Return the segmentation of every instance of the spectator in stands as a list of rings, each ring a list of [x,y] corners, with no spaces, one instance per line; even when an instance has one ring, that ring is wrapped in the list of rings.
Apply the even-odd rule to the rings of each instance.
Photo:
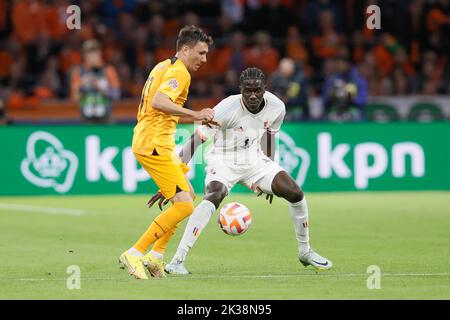
[[[286,56],[292,58],[297,63],[307,64],[309,56],[307,49],[298,29],[295,25],[288,28],[287,35],[285,43],[286,51]]]
[[[405,49],[402,47],[398,47],[394,54],[394,69],[392,73],[393,87],[393,94],[398,95],[406,95],[411,89],[415,85],[416,79],[416,73],[415,69],[406,53]]]
[[[287,33],[288,27],[294,23],[294,19],[293,17],[292,10],[283,4],[281,0],[268,0],[260,9],[258,15],[261,25],[262,29],[266,31],[274,38],[281,38],[285,37]]]
[[[309,120],[308,90],[308,81],[303,71],[303,69],[300,65],[296,65],[292,58],[283,58],[280,62],[277,72],[274,73],[269,80],[269,85],[273,93],[282,99],[286,106],[286,120],[290,121]]]
[[[440,60],[436,53],[428,49],[423,55],[423,59],[422,64],[421,73],[418,78],[418,83],[419,89],[421,94],[429,95],[433,95],[438,94],[439,91],[445,92],[444,83],[442,80],[444,71],[444,63],[441,58]]]
[[[211,93],[211,84],[209,83],[204,79],[196,79],[197,81],[191,85],[190,90],[192,94],[195,94],[195,96],[201,99],[204,99],[210,97]]]
[[[94,75],[98,69],[105,80],[96,83],[108,83],[105,102],[110,106],[119,89],[115,69],[124,85],[120,89],[123,98],[139,99],[143,85],[156,61],[161,61],[172,56],[173,42],[181,25],[190,24],[201,25],[217,37],[216,47],[210,50],[210,62],[195,76],[202,81],[197,89],[193,87],[192,98],[211,100],[220,94],[219,85],[226,94],[236,91],[236,77],[246,66],[255,66],[264,70],[269,78],[277,69],[282,57],[290,58],[300,65],[308,81],[310,95],[319,95],[326,79],[340,79],[344,81],[343,92],[347,85],[336,69],[343,51],[356,73],[366,80],[370,96],[397,95],[450,95],[450,62],[448,55],[450,44],[450,0],[381,1],[377,0],[352,1],[312,0],[272,0],[168,1],[116,0],[75,1],[82,11],[81,30],[68,30],[66,25],[68,0],[30,0],[12,1],[0,0],[0,95],[9,110],[38,105],[42,98],[78,98],[83,105],[92,100],[93,91],[84,92],[80,81],[80,73]],[[86,55],[82,50],[82,42],[95,38],[101,39],[103,61],[100,67],[87,67]],[[365,9],[372,4],[378,4],[382,10],[382,30],[367,29]],[[334,91],[338,92],[342,83],[336,81]],[[326,87],[333,87],[328,80]],[[352,104],[358,99],[356,95]]]
[[[26,71],[27,75],[27,79],[31,88],[35,87],[41,76],[45,71],[47,63],[56,53],[56,47],[53,41],[50,37],[50,34],[46,32],[41,32],[36,39],[26,46],[26,51],[27,67]]]
[[[0,97],[0,125],[4,125],[9,123],[9,121],[6,115],[5,110],[5,106],[3,101]]]
[[[233,24],[239,24],[242,22],[244,15],[244,5],[243,1],[227,0],[221,0],[221,12],[231,20]]]
[[[227,45],[222,48],[216,48],[213,52],[215,59],[209,59],[215,64],[214,68],[218,73],[224,74],[227,70],[231,69],[238,75],[244,70],[246,65],[245,57],[244,53],[246,49],[246,36],[241,32],[237,31],[232,33],[229,40]]]
[[[385,33],[381,35],[372,51],[373,51],[376,64],[377,71],[380,75],[383,78],[390,75],[393,72],[395,64],[394,56],[391,53],[397,50],[398,44],[395,38],[391,34]]]
[[[343,13],[337,1],[326,0],[314,1],[308,1],[300,13],[301,15],[299,21],[301,28],[305,30],[312,31],[319,29],[320,21],[316,18],[321,15],[322,12],[327,11],[331,13],[333,19],[339,27],[343,25]]]
[[[185,13],[182,18],[182,24],[185,25],[190,25],[199,26],[200,24],[200,18],[196,13],[192,11],[189,11]]]
[[[254,36],[254,43],[252,47],[246,49],[244,53],[245,57],[245,62],[246,66],[250,66],[260,68],[265,74],[270,74],[276,70],[278,65],[279,58],[279,54],[277,50],[271,45],[271,39],[270,35],[266,32],[262,31],[257,31]]]
[[[78,101],[83,119],[87,122],[108,122],[110,119],[113,101],[119,98],[120,94],[120,83],[115,68],[110,65],[106,65],[103,61],[101,47],[97,40],[89,40],[84,42],[82,47],[83,55],[83,64],[74,68],[71,77],[71,98]]]
[[[89,1],[95,3],[93,4],[100,3],[101,7],[103,18],[105,22],[109,27],[113,27],[117,19],[121,14],[126,13],[132,13],[138,1],[124,1],[106,0],[101,1]]]
[[[0,37],[8,33],[10,28],[9,23],[9,18],[10,12],[8,12],[9,4],[7,0],[0,0]]]
[[[163,16],[159,14],[155,14],[150,18],[146,32],[148,32],[147,39],[146,49],[154,51],[158,48],[163,46],[165,41],[164,36],[165,20]]]
[[[67,0],[54,0],[50,1],[47,1],[46,12],[46,24],[47,30],[50,34],[51,38],[57,41],[62,41],[64,36],[70,31],[67,27],[66,21],[68,17],[67,8],[71,5],[71,1]]]
[[[225,75],[224,92],[224,96],[228,96],[238,94],[240,93],[238,77],[236,72],[234,69],[230,69],[226,71]]]
[[[397,95],[406,95],[408,91],[409,87],[409,84],[408,79],[404,72],[401,68],[396,68],[394,71],[393,76],[393,80],[394,94]]]
[[[50,57],[46,63],[44,71],[40,74],[39,79],[33,91],[34,96],[39,99],[44,99],[55,98],[62,95],[62,84],[57,70],[58,66],[58,61],[56,57]]]
[[[394,59],[395,67],[397,68],[401,68],[401,69],[405,74],[406,76],[411,77],[415,77],[416,73],[415,69],[407,55],[406,51],[403,47],[399,47],[395,50]]]
[[[27,45],[36,39],[40,33],[46,31],[46,8],[44,3],[40,1],[30,0],[26,0],[22,1],[14,1],[12,4],[12,16],[13,34],[15,38],[19,40],[22,44]]]
[[[314,54],[320,59],[324,59],[336,57],[338,53],[339,48],[345,44],[345,38],[343,34],[338,33],[335,27],[334,23],[333,12],[326,10],[320,13],[319,20],[320,32],[313,37],[312,42]]]
[[[432,6],[426,15],[426,27],[429,33],[426,45],[435,52],[442,53],[448,52],[450,49],[450,42],[449,38],[450,26],[450,5],[449,1],[441,1],[441,4],[437,1],[437,3]],[[442,7],[439,6],[443,5]]]
[[[12,44],[8,42],[0,42],[0,84],[8,84],[12,66],[16,57],[14,56],[14,52],[11,50]]]
[[[212,30],[212,34],[213,38],[218,40],[220,47],[224,45],[228,35],[232,33],[234,30],[234,26],[232,20],[227,16],[223,14],[222,14],[217,18],[217,22],[213,29]]]
[[[367,96],[368,96],[366,80],[362,77],[354,66],[351,66],[346,57],[338,57],[335,64],[336,72],[335,74],[325,81],[322,91],[323,102],[325,107],[327,120],[340,122],[345,121],[359,121],[363,119],[364,112],[364,108],[367,102]]]

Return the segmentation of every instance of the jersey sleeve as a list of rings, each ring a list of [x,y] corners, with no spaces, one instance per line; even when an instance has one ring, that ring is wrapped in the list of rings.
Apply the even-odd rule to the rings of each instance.
[[[231,107],[229,99],[225,99],[220,102],[213,108],[215,112],[214,121],[218,122],[221,126],[219,127],[211,128],[205,125],[202,125],[197,128],[197,132],[203,141],[207,140],[209,138],[215,134],[218,129],[222,130],[226,129],[230,118],[230,107]]]
[[[161,80],[161,83],[158,89],[158,91],[170,97],[170,98],[175,103],[177,99],[188,85],[190,84],[190,76],[188,72],[177,68],[170,68],[166,73]]]
[[[268,129],[268,132],[271,134],[276,134],[280,129],[285,117],[286,112],[284,108],[283,109],[280,113],[276,118],[272,124]]]

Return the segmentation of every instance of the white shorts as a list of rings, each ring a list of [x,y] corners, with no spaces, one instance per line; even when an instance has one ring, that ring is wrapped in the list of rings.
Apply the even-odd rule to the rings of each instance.
[[[217,181],[223,183],[227,188],[228,193],[236,183],[242,184],[256,193],[258,187],[262,191],[269,194],[273,194],[272,187],[271,189],[272,182],[277,173],[284,170],[281,166],[266,156],[262,156],[251,166],[241,166],[229,165],[215,158],[210,158],[206,169],[205,188],[211,181]]]

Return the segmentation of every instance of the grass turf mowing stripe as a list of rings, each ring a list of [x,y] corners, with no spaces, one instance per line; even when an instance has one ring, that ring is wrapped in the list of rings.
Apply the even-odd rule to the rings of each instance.
[[[182,276],[172,275],[168,276],[169,278],[184,279],[189,280],[187,279],[218,278],[250,278],[248,279],[268,278],[301,277],[319,276],[336,277],[367,277],[368,273],[329,273],[327,274],[320,271],[319,273],[312,274],[291,274],[257,275],[197,275]],[[381,276],[390,277],[450,277],[450,273],[382,273]],[[65,278],[0,278],[0,281],[63,281],[68,280]],[[127,280],[123,278],[107,277],[103,278],[88,277],[84,278],[80,280],[109,281]],[[162,280],[160,279],[149,279],[152,280]]]
[[[54,207],[33,206],[29,205],[16,204],[4,203],[0,203],[0,210],[5,211],[9,210],[23,212],[43,213],[46,214],[55,214],[68,215],[79,216],[86,215],[87,211],[79,209],[60,208]]]

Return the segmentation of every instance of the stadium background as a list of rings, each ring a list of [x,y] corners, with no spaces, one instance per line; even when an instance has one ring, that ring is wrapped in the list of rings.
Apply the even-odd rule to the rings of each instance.
[[[237,298],[289,299],[304,298],[448,298],[448,249],[450,169],[448,143],[450,136],[450,91],[449,32],[450,2],[445,0],[353,1],[262,0],[136,1],[12,1],[0,0],[0,136],[2,140],[0,199],[1,236],[0,247],[4,255],[1,298],[212,298]],[[238,74],[247,66],[259,66],[267,75],[269,89],[286,101],[287,115],[278,144],[278,160],[304,188],[309,199],[314,230],[314,245],[324,249],[336,264],[336,273],[315,278],[294,263],[282,266],[266,260],[265,254],[243,262],[241,257],[258,251],[262,242],[275,261],[293,258],[294,246],[272,247],[278,243],[295,244],[288,215],[270,215],[287,210],[284,202],[276,199],[272,208],[237,185],[228,201],[242,201],[255,212],[255,224],[244,239],[224,241],[217,228],[207,229],[189,265],[196,275],[190,282],[179,279],[153,285],[158,289],[142,295],[142,286],[122,280],[126,277],[112,266],[112,260],[128,245],[149,221],[144,204],[156,187],[134,160],[130,147],[141,91],[151,68],[158,62],[173,55],[177,31],[185,24],[197,24],[213,36],[215,43],[208,56],[208,61],[193,77],[187,107],[197,109],[213,106],[225,96],[238,92]],[[77,70],[83,63],[86,44],[100,48],[103,63],[117,75],[109,84],[114,90],[111,114],[102,120],[82,117],[80,103],[76,96]],[[88,276],[80,293],[65,289],[66,265],[79,264]],[[376,293],[365,288],[366,266],[378,263],[386,274],[383,290]],[[381,8],[381,30],[370,30],[366,26],[366,7],[374,3]],[[203,189],[204,166],[200,152],[191,171],[192,182],[199,195]],[[81,30],[68,30],[66,8],[73,3],[81,7]],[[182,125],[176,134],[177,145],[181,145],[194,129],[191,125]],[[211,287],[203,279],[221,273]],[[167,251],[173,252],[180,232]],[[215,269],[217,260],[226,262]],[[18,237],[30,245],[22,245]]]
[[[101,193],[142,192],[154,191],[153,184],[146,183],[146,174],[125,156],[131,137],[141,92],[148,73],[156,63],[173,55],[177,31],[185,24],[199,25],[214,37],[215,43],[204,66],[193,77],[187,107],[194,109],[213,106],[224,97],[238,92],[238,75],[247,66],[259,66],[267,75],[269,89],[286,101],[288,125],[278,159],[307,191],[366,190],[450,189],[449,173],[440,143],[433,135],[449,137],[448,121],[450,117],[449,12],[448,1],[194,1],[56,1],[1,1],[0,34],[0,102],[3,127],[1,135],[11,137],[2,149],[10,156],[2,159],[3,174],[12,184],[2,184],[1,194]],[[81,76],[75,74],[88,63],[84,47],[88,43],[98,47],[102,57],[101,68],[110,68],[117,75],[106,85],[116,90],[110,97],[112,112],[100,120],[81,116],[82,103],[77,96]],[[381,8],[381,29],[368,29],[366,7],[374,2]],[[70,14],[66,11],[70,4],[78,4],[81,10],[80,29],[69,30],[66,23]],[[203,188],[203,160],[190,174],[197,191]],[[44,137],[32,143],[30,137],[36,131],[52,134],[62,147],[56,147]],[[61,152],[66,149],[75,153],[78,164],[77,169]],[[57,185],[66,181],[70,169],[76,173],[71,179],[74,186],[58,189]],[[176,139],[179,145],[188,137],[192,126],[186,126]],[[373,183],[359,183],[358,179],[375,179]],[[341,155],[338,147],[342,144],[349,149]],[[330,135],[329,140],[320,140],[321,133]],[[22,162],[29,160],[28,170]]]

